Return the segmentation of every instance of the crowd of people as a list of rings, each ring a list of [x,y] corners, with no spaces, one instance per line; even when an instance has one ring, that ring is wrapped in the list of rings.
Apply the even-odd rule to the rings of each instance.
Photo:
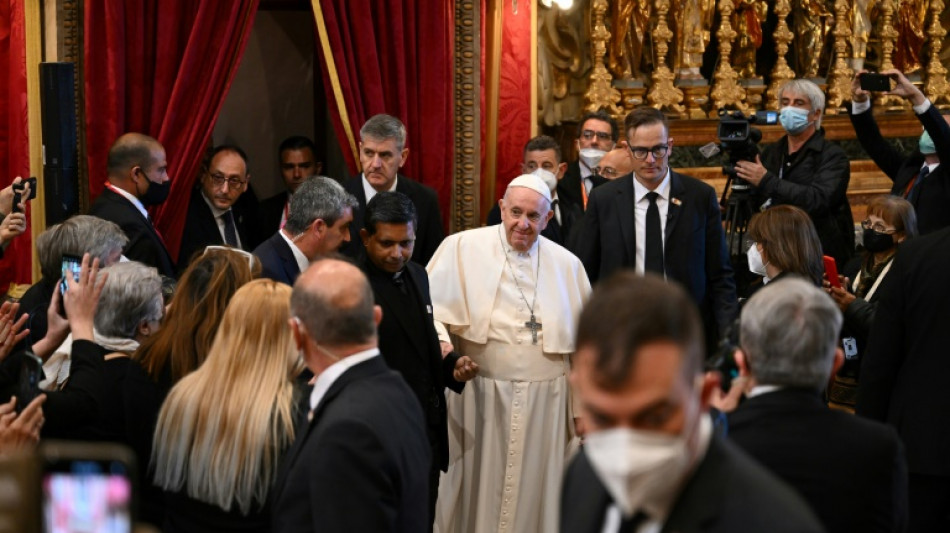
[[[48,228],[35,242],[42,276],[19,301],[0,306],[0,389],[14,399],[0,405],[0,455],[27,449],[48,438],[128,445],[137,459],[137,520],[160,531],[627,532],[687,531],[926,532],[950,530],[949,402],[940,394],[948,339],[943,291],[950,266],[950,193],[941,159],[950,160],[950,125],[902,73],[888,70],[896,95],[908,99],[924,128],[917,151],[901,154],[882,138],[856,74],[850,111],[859,141],[894,185],[891,194],[870,199],[857,238],[848,198],[849,163],[842,149],[822,133],[823,92],[809,80],[793,80],[780,90],[782,139],[735,167],[755,207],[739,262],[727,247],[722,210],[712,186],[669,167],[674,141],[665,115],[651,107],[632,110],[621,124],[605,112],[589,112],[578,124],[575,162],[567,161],[558,142],[543,134],[525,143],[522,175],[512,179],[485,226],[445,236],[435,191],[400,172],[409,154],[405,125],[393,116],[375,115],[360,128],[360,174],[340,181],[322,175],[313,141],[289,137],[278,148],[284,192],[258,203],[252,196],[245,149],[231,144],[213,147],[191,196],[180,253],[176,262],[147,211],[167,198],[170,180],[165,150],[157,140],[139,133],[124,133],[109,150],[106,189],[89,211]],[[4,246],[28,227],[10,186],[0,192],[0,245]],[[42,395],[17,406],[23,370],[35,356],[43,363]]]

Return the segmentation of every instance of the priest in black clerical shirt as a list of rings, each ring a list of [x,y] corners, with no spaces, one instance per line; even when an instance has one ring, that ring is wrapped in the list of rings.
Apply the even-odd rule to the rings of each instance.
[[[434,516],[434,505],[438,490],[439,473],[448,467],[448,444],[444,387],[461,392],[465,382],[475,376],[478,366],[468,358],[454,353],[450,344],[440,344],[433,319],[428,277],[424,268],[410,261],[415,239],[416,214],[414,205],[407,195],[397,192],[382,192],[373,197],[367,205],[360,236],[366,252],[362,257],[360,266],[366,273],[383,314],[378,330],[379,349],[387,364],[402,375],[421,403],[427,424],[427,435],[432,447],[433,462],[430,468],[430,523]]]

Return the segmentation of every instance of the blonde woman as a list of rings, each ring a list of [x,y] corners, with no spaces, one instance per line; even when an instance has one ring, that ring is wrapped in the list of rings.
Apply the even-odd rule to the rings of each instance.
[[[175,385],[161,409],[155,433],[152,460],[155,484],[166,491],[165,532],[269,531],[269,512],[265,503],[277,472],[279,459],[294,440],[294,378],[301,368],[288,323],[291,287],[269,280],[255,280],[240,288],[231,300],[205,362]]]

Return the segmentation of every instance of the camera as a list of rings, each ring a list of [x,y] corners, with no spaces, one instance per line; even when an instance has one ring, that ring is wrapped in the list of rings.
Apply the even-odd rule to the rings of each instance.
[[[736,110],[732,111],[722,110],[720,114],[720,120],[717,133],[721,148],[727,159],[727,163],[723,165],[722,170],[724,174],[733,178],[732,190],[748,190],[749,186],[736,176],[735,165],[738,161],[754,161],[759,154],[758,143],[762,137],[762,131],[751,125],[758,123],[769,125],[778,123],[778,113],[774,111],[757,111],[754,115],[746,116],[740,111]]]

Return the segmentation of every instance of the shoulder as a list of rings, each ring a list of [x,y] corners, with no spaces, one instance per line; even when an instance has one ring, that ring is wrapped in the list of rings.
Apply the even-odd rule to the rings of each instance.
[[[437,192],[431,187],[404,175],[398,174],[397,191],[402,192],[408,195],[412,195],[414,201],[424,200],[426,201],[437,202]]]
[[[287,191],[283,191],[275,195],[260,201],[260,206],[265,209],[271,207],[278,206],[282,209],[286,202],[288,194]]]
[[[563,265],[573,269],[583,268],[582,263],[578,257],[564,247],[542,235],[539,235],[540,245],[542,249],[542,253],[554,260],[559,265]]]
[[[699,194],[715,196],[715,189],[707,183],[697,178],[684,174],[675,171],[671,171],[671,180],[676,181],[689,192],[693,192]]]
[[[820,152],[824,159],[841,158],[847,160],[847,157],[842,147],[837,143],[828,140],[825,136],[825,130],[823,129],[816,133],[817,138],[814,144],[815,150]]]
[[[589,197],[589,201],[602,202],[615,195],[629,192],[632,193],[633,189],[633,182],[634,178],[632,174],[629,174],[610,181],[594,188],[590,193]]]

